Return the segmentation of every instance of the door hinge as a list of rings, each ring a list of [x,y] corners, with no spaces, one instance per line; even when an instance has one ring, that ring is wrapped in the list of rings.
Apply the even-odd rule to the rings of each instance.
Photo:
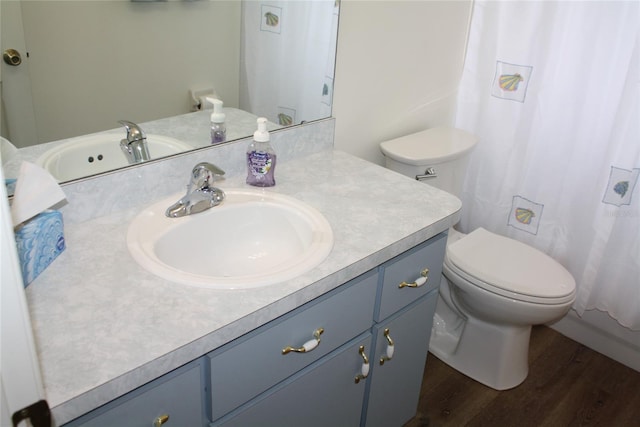
[[[51,427],[51,413],[48,404],[46,400],[41,400],[33,404],[14,413],[12,416],[13,427],[17,427],[20,422],[28,419],[33,427]]]

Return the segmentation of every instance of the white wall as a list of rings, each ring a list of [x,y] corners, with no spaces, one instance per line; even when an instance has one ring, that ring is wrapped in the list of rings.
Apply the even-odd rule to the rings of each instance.
[[[334,94],[333,115],[336,119],[335,148],[382,165],[383,157],[378,148],[379,142],[442,124],[453,124],[456,91],[462,70],[472,1],[374,1],[342,0],[340,12],[337,63]]]
[[[26,45],[30,54],[29,65],[39,142],[44,142],[118,127],[117,120],[124,119],[139,122],[190,112],[189,90],[214,87],[227,106],[238,106],[240,26],[240,1],[206,1],[136,2],[116,0],[86,1],[54,1],[22,1]]]

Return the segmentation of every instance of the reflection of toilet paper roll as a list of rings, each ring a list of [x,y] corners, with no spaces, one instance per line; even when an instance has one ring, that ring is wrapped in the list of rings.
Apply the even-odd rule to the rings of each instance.
[[[210,106],[207,105],[206,96],[200,96],[198,99],[200,110],[202,110],[206,109]]]
[[[24,222],[65,199],[66,197],[56,180],[47,171],[32,163],[26,162],[22,162],[16,184],[11,210],[14,226]]]
[[[199,97],[200,109],[202,110],[209,109],[213,109],[213,105],[209,102],[208,103],[207,98],[211,98],[214,97],[213,93],[210,93]]]

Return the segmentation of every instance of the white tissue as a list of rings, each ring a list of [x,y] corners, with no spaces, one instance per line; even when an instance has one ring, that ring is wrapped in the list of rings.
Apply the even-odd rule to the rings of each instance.
[[[0,158],[3,165],[9,161],[17,154],[18,150],[12,143],[3,137],[0,137]]]
[[[54,205],[60,202],[66,198],[65,194],[59,186],[55,178],[44,169],[32,163],[26,162],[22,162],[16,184],[11,210],[14,226],[26,221]]]

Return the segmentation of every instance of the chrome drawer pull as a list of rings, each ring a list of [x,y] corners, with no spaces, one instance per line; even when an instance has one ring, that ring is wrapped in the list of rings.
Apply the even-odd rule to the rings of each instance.
[[[429,269],[427,268],[426,268],[421,271],[421,277],[417,278],[414,282],[410,283],[408,283],[404,281],[398,285],[399,288],[403,288],[407,287],[412,288],[417,288],[425,284],[428,280]]]
[[[153,423],[153,427],[160,427],[169,420],[169,416],[167,413],[156,418]]]
[[[380,359],[380,365],[384,365],[385,361],[389,361],[393,358],[394,350],[394,342],[390,336],[390,331],[387,327],[384,331],[384,335],[388,343],[386,350],[386,354],[382,357]]]
[[[365,353],[364,352],[364,346],[360,346],[359,349],[359,353],[363,360],[363,363],[361,369],[361,373],[356,376],[355,379],[355,383],[357,384],[361,381],[359,380],[365,379],[368,377],[370,368],[369,361]]]
[[[288,346],[282,349],[282,353],[283,355],[287,354],[291,352],[304,353],[309,352],[315,349],[319,345],[320,341],[320,335],[324,332],[324,328],[319,328],[314,331],[313,338],[305,343],[304,343],[302,347],[296,348]]]

